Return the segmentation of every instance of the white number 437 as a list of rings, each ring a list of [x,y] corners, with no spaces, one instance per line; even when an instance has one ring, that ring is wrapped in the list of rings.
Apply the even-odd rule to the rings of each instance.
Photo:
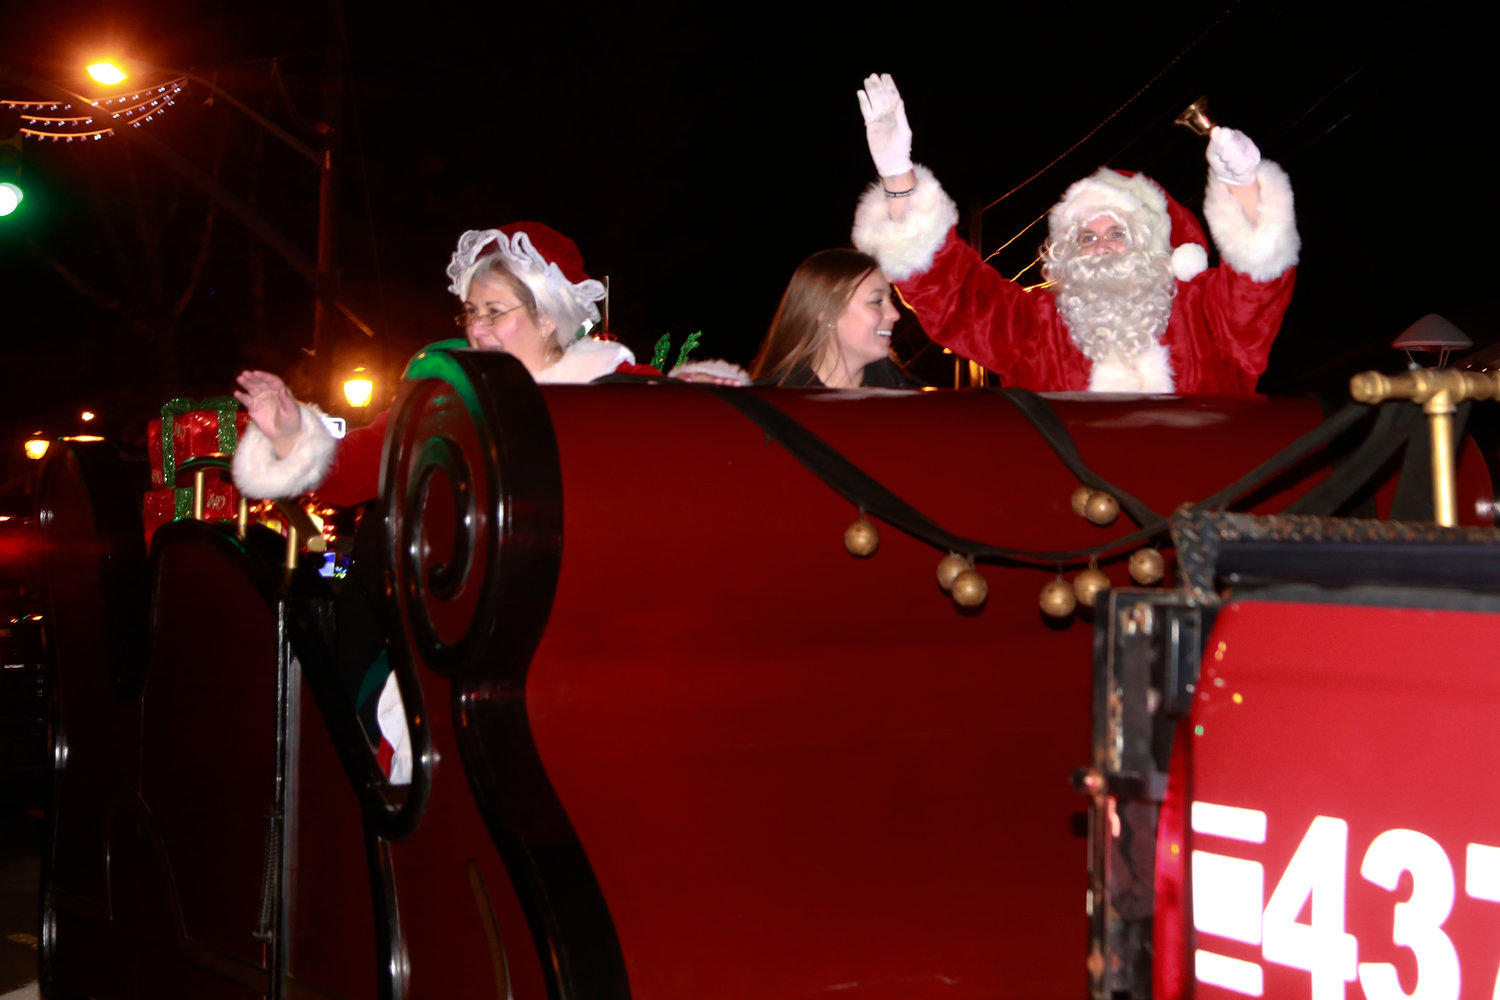
[[[1413,993],[1402,990],[1394,963],[1358,961],[1358,940],[1346,930],[1345,914],[1348,823],[1336,817],[1318,816],[1313,820],[1261,913],[1264,872],[1259,862],[1196,849],[1192,861],[1194,924],[1199,932],[1260,945],[1265,961],[1310,973],[1312,1000],[1345,1000],[1345,984],[1357,978],[1368,1000],[1459,1000],[1461,978],[1459,953],[1443,928],[1453,910],[1456,888],[1454,868],[1442,846],[1428,835],[1409,829],[1390,829],[1376,836],[1365,853],[1358,872],[1366,881],[1395,892],[1405,871],[1413,875],[1410,898],[1394,904],[1392,942],[1413,952],[1418,974]],[[1266,820],[1263,812],[1200,802],[1193,804],[1192,826],[1196,834],[1263,843]],[[1200,948],[1195,957],[1196,979],[1256,997],[1263,992],[1260,966]],[[1500,847],[1467,844],[1465,890],[1471,898],[1500,902]],[[1500,1000],[1499,975],[1492,996]],[[1307,923],[1298,919],[1306,910]]]

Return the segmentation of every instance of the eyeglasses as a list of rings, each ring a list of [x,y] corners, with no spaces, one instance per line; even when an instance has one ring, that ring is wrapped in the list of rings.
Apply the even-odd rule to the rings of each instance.
[[[522,307],[518,305],[504,310],[491,310],[483,314],[476,312],[466,312],[454,317],[454,321],[457,326],[466,330],[474,326],[492,326],[506,315]]]
[[[1085,248],[1102,243],[1127,244],[1129,237],[1127,230],[1121,226],[1109,228],[1104,234],[1084,230],[1080,232],[1077,238],[1078,247]]]

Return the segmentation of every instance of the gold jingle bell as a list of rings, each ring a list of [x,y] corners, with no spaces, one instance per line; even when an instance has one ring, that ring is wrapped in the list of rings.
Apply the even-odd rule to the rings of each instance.
[[[1128,563],[1129,574],[1136,583],[1149,586],[1159,582],[1163,579],[1165,571],[1165,563],[1163,555],[1156,548],[1146,547],[1133,552]]]
[[[1080,485],[1073,490],[1070,498],[1070,502],[1073,512],[1081,517],[1086,517],[1087,504],[1094,491],[1086,485]]]
[[[988,588],[986,580],[970,566],[957,574],[952,581],[951,594],[955,603],[961,607],[974,608],[983,604],[987,598]]]
[[[1086,504],[1085,517],[1093,524],[1103,526],[1111,524],[1119,514],[1119,505],[1115,498],[1105,491],[1095,490],[1090,495]]]
[[[964,571],[973,569],[973,565],[967,558],[952,552],[941,560],[937,568],[937,579],[942,589],[950,592],[953,588],[955,579]]]
[[[1071,614],[1076,606],[1076,598],[1072,587],[1059,576],[1045,585],[1042,589],[1039,601],[1042,611],[1050,617],[1061,618]]]
[[[844,543],[850,554],[860,558],[866,558],[874,554],[879,545],[879,534],[875,525],[861,517],[851,524],[844,533]]]
[[[1110,588],[1111,584],[1107,576],[1096,566],[1092,565],[1075,576],[1073,583],[1073,591],[1077,598],[1078,602],[1086,607],[1094,607],[1099,596]]]

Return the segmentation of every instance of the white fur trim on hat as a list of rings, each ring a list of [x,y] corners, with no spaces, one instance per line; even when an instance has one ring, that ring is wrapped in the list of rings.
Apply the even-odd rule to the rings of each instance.
[[[750,385],[749,373],[740,366],[722,359],[705,359],[689,361],[675,367],[667,374],[674,378],[680,378],[690,374],[701,374],[718,378],[733,379],[738,385]]]
[[[1054,243],[1070,239],[1077,230],[1101,216],[1108,216],[1127,225],[1144,214],[1149,225],[1151,245],[1138,248],[1154,252],[1170,252],[1170,219],[1165,196],[1156,185],[1142,174],[1128,176],[1106,167],[1101,167],[1095,173],[1072,184],[1048,214],[1049,240]]]
[[[1171,255],[1171,264],[1174,275],[1179,281],[1188,282],[1208,268],[1208,255],[1205,247],[1197,243],[1183,243],[1174,249]]]
[[[582,384],[615,372],[621,364],[634,364],[634,354],[620,342],[596,340],[590,337],[583,337],[574,341],[565,351],[563,357],[534,376],[538,384]]]
[[[1257,177],[1259,189],[1256,220],[1252,221],[1227,185],[1209,175],[1204,206],[1204,216],[1223,262],[1256,281],[1265,282],[1276,278],[1298,262],[1301,238],[1297,232],[1292,188],[1286,172],[1272,161],[1262,160]]]
[[[466,298],[476,265],[484,255],[482,251],[493,241],[496,247],[492,252],[500,254],[510,271],[525,283],[539,300],[538,305],[547,313],[547,302],[565,298],[594,324],[600,321],[600,313],[595,303],[607,297],[603,283],[590,278],[576,283],[570,282],[556,263],[549,261],[535,249],[529,236],[523,230],[509,236],[497,229],[480,231],[467,231],[461,236],[446,271],[450,279],[449,290],[461,299]]]
[[[232,475],[237,489],[255,499],[275,499],[295,497],[312,490],[325,479],[333,461],[337,443],[325,427],[320,409],[308,404],[299,404],[301,412],[301,432],[291,453],[285,458],[279,458],[269,438],[252,422],[241,437],[232,461]]]
[[[956,204],[944,191],[929,169],[919,164],[913,168],[917,176],[917,184],[912,195],[906,198],[906,213],[899,222],[890,218],[887,198],[879,181],[874,182],[861,197],[857,206],[852,236],[853,246],[875,258],[888,278],[894,281],[905,280],[930,269],[935,255],[958,220]]]
[[[1163,344],[1157,343],[1130,362],[1111,358],[1093,364],[1090,374],[1089,391],[1101,392],[1172,394],[1175,388],[1169,353]]]

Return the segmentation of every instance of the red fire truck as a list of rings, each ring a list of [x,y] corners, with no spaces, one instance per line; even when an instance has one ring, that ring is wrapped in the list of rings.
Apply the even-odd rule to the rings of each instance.
[[[411,784],[389,782],[335,668],[334,583],[265,527],[184,518],[161,527],[145,549],[137,493],[104,446],[77,444],[48,459],[40,515],[53,635],[53,800],[43,880],[43,990],[58,997],[720,998],[1270,997],[1491,997],[1500,960],[1500,823],[1477,784],[1499,695],[1487,661],[1500,636],[1500,573],[1489,474],[1473,442],[1432,444],[1428,424],[1495,388],[1477,375],[1413,376],[1368,393],[1425,399],[1321,408],[1314,400],[746,389],[651,383],[540,387],[505,356],[431,349],[413,362],[391,418],[375,518],[387,635],[414,758]]]

